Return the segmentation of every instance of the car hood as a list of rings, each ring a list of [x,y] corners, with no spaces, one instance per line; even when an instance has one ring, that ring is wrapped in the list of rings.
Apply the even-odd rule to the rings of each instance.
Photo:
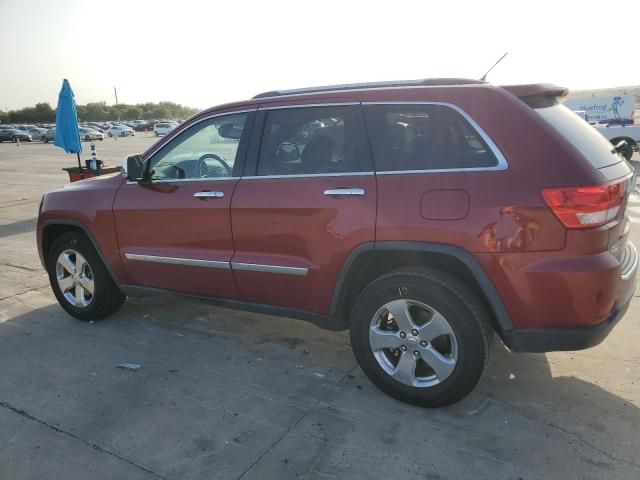
[[[109,189],[111,188],[116,189],[121,185],[124,180],[123,175],[119,172],[111,174],[102,175],[70,183],[63,186],[59,191],[93,190]]]

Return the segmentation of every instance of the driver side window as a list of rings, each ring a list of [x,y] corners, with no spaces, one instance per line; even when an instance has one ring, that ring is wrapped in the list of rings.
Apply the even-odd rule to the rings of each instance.
[[[216,117],[202,122],[193,126],[180,134],[152,157],[149,169],[153,180],[170,180],[218,178],[232,177],[242,135],[247,117],[246,113]]]

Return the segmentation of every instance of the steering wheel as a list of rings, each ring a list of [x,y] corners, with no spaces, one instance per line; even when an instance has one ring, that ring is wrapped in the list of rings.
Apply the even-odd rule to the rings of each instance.
[[[226,161],[220,156],[212,153],[208,153],[203,155],[198,159],[197,164],[198,173],[201,178],[207,177],[209,169],[205,161],[207,159],[212,159],[217,161],[223,166],[227,173],[227,176],[232,176],[232,169]]]

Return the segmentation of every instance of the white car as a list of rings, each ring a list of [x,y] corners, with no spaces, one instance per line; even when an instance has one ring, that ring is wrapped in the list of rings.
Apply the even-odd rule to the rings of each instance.
[[[118,136],[122,137],[131,136],[135,136],[135,131],[131,128],[124,125],[112,125],[107,131],[107,135],[110,137]]]
[[[171,130],[177,126],[176,124],[168,122],[164,122],[160,123],[156,123],[154,126],[153,133],[154,131],[155,136],[165,135],[171,131]]]
[[[626,145],[622,147],[620,153],[628,160],[630,160],[634,151],[638,151],[640,148],[640,124],[629,124],[624,126],[603,124],[598,124],[593,126],[615,146],[619,144],[622,140],[626,141]]]
[[[33,126],[29,126],[25,131],[30,135],[31,135],[33,139],[40,139],[42,136],[47,130],[45,129]]]
[[[85,141],[98,140],[102,141],[104,138],[104,134],[90,128],[84,127],[79,127],[80,138]]]

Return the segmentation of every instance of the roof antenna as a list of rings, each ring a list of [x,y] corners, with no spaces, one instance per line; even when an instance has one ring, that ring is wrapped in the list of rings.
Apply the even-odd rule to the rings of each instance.
[[[480,79],[481,81],[485,81],[487,76],[503,59],[507,56],[509,52],[507,52],[488,70]]]

